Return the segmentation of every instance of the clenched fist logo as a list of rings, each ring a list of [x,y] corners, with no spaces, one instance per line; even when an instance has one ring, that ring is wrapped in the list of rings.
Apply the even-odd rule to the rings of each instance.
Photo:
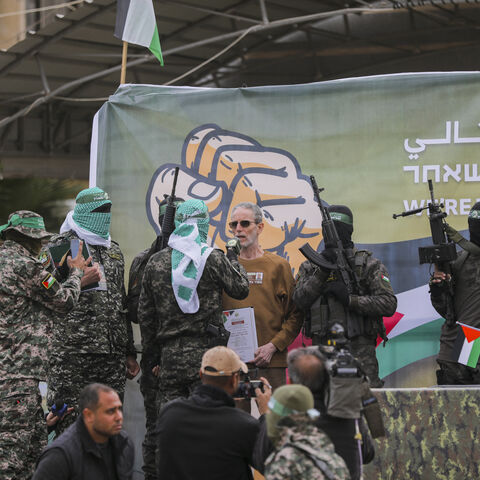
[[[158,206],[166,194],[171,192],[175,167],[180,166],[175,196],[186,198],[202,199],[208,207],[210,215],[209,242],[213,246],[223,249],[227,239],[231,237],[228,224],[233,207],[241,202],[249,201],[257,204],[263,212],[265,227],[259,239],[261,247],[286,258],[296,273],[305,259],[298,249],[307,242],[316,250],[321,240],[321,216],[307,176],[303,174],[295,157],[287,151],[272,147],[265,147],[254,139],[236,132],[227,131],[214,124],[207,124],[192,130],[186,138],[183,147],[180,165],[171,163],[160,166],[152,177],[147,195],[147,215],[157,234],[161,231],[158,221]]]

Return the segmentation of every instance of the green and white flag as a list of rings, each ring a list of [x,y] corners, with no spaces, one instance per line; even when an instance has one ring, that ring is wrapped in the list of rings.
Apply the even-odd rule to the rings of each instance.
[[[460,328],[458,328],[458,332],[453,351],[453,360],[472,368],[476,368],[480,354],[480,329],[479,329],[457,322]]]
[[[152,0],[117,0],[117,15],[114,36],[126,42],[147,47],[159,61],[163,67],[164,63],[159,38],[155,15]]]

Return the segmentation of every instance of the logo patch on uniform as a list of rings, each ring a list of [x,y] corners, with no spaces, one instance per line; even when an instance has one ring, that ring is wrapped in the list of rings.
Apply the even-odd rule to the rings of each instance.
[[[387,282],[390,283],[390,281],[388,277],[382,274],[381,277],[382,280]]]
[[[42,285],[47,289],[51,288],[52,286],[56,281],[56,279],[50,274],[48,274],[44,279],[42,282]]]
[[[109,257],[115,260],[119,260],[120,261],[122,260],[122,256],[120,254],[114,253],[108,253]]]
[[[249,280],[249,284],[262,284],[263,282],[263,272],[247,272],[248,278]]]
[[[42,251],[39,256],[38,258],[39,260],[42,264],[44,268],[47,268],[49,266],[51,258],[49,257],[51,256],[47,253],[48,252]]]

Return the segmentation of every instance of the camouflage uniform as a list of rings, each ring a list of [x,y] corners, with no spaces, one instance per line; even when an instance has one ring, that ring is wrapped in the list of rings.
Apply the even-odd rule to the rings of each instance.
[[[0,249],[0,458],[0,479],[5,480],[22,480],[30,477],[36,460],[47,440],[47,433],[38,385],[39,381],[45,381],[47,377],[47,355],[50,345],[52,326],[62,322],[55,314],[65,314],[75,306],[80,293],[80,280],[83,273],[77,269],[72,269],[67,280],[61,285],[44,268],[42,263],[20,244],[7,239]]]
[[[378,376],[378,364],[375,351],[377,336],[380,335],[385,341],[386,337],[382,316],[392,316],[396,311],[397,301],[390,283],[385,266],[368,251],[353,249],[355,266],[355,271],[359,279],[360,289],[357,295],[350,295],[348,310],[355,313],[363,318],[362,325],[358,326],[360,334],[348,335],[348,325],[346,325],[346,310],[334,297],[328,296],[329,313],[333,309],[343,317],[342,322],[349,342],[351,352],[360,362],[373,387],[382,387],[383,383]],[[309,261],[305,261],[300,267],[293,298],[298,307],[307,313],[317,299],[321,296],[322,290],[328,282],[337,279],[338,273],[334,271],[329,273],[315,266]],[[322,330],[313,338],[314,344],[325,343],[329,324],[322,325]]]
[[[156,399],[158,387],[158,377],[154,376],[151,368],[159,363],[159,358],[148,354],[148,352],[142,352],[142,356],[140,364],[142,372],[139,383],[144,402],[146,422],[146,434],[142,445],[143,449],[145,480],[156,479],[155,460],[155,437],[154,432],[157,420]],[[138,323],[137,313],[142,281],[145,268],[148,261],[152,254],[158,250],[161,237],[158,237],[150,249],[147,249],[139,253],[133,260],[129,272],[129,279],[127,299],[127,317],[130,322]]]
[[[206,329],[209,324],[223,330],[222,307],[222,290],[235,298],[245,298],[248,294],[249,288],[248,277],[243,267],[235,260],[229,261],[221,250],[213,250],[207,259],[204,271],[197,287],[200,306],[196,313],[186,314],[181,311],[174,296],[172,285],[172,272],[171,265],[172,249],[168,247],[151,257],[145,269],[138,311],[138,317],[141,330],[143,351],[160,356],[159,390],[157,398],[157,409],[169,401],[181,396],[189,396],[191,390],[198,380],[198,369],[204,352],[219,340],[207,334]]]
[[[480,317],[478,313],[480,309],[480,255],[476,255],[463,251],[452,265],[452,274],[455,320],[459,322],[480,329]],[[443,323],[440,341],[440,349],[437,361],[441,369],[437,370],[438,384],[450,384],[463,385],[480,384],[480,369],[478,365],[475,369],[456,362],[453,353],[458,331],[461,327],[456,324],[450,325]],[[444,289],[443,294],[437,295],[431,294],[432,304],[436,311],[445,318],[447,311],[447,293]]]
[[[135,355],[132,328],[125,315],[124,260],[119,245],[112,241],[110,248],[96,245],[88,245],[93,262],[97,262],[104,268],[108,291],[95,290],[82,292],[80,296],[78,306],[64,318],[62,322],[55,325],[53,331],[53,349],[50,358],[50,369],[48,381],[48,402],[50,406],[56,400],[62,400],[70,406],[77,408],[79,394],[83,387],[92,382],[103,383],[115,389],[122,399],[125,387],[125,355]],[[63,234],[52,237],[49,246],[57,246],[78,237],[72,230]],[[79,412],[66,416],[57,428],[57,434],[72,424]]]
[[[339,480],[350,479],[350,475],[343,459],[335,452],[333,444],[324,432],[316,428],[305,414],[291,415],[281,420],[277,425],[279,432],[275,450],[269,455],[265,463],[265,480]]]

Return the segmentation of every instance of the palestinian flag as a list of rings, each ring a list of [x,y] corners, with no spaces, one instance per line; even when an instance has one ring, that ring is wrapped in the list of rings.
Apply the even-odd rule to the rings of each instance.
[[[164,63],[160,45],[159,37],[152,0],[117,0],[117,12],[114,36],[126,42],[147,47],[159,61],[163,67]]]
[[[460,328],[459,328],[452,355],[452,359],[457,362],[463,364],[472,368],[476,368],[480,354],[480,329],[476,328],[457,322]]]

